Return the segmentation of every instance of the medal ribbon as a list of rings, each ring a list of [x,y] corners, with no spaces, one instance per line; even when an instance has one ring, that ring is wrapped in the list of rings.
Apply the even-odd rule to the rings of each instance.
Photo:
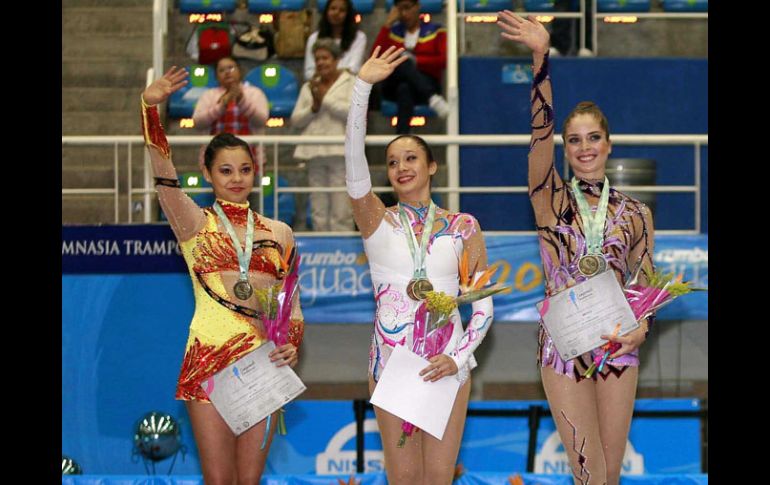
[[[583,222],[584,232],[587,248],[587,254],[602,254],[602,248],[604,237],[604,232],[609,196],[609,181],[605,175],[604,184],[599,201],[596,212],[592,214],[590,207],[585,197],[579,187],[577,178],[573,176],[571,183],[573,191],[578,207],[580,216]]]
[[[430,237],[434,222],[436,210],[436,206],[431,199],[428,211],[428,214],[424,224],[419,251],[415,248],[417,240],[412,227],[409,223],[408,218],[402,203],[399,203],[399,214],[400,220],[405,232],[408,245],[413,258],[414,266],[413,279],[427,279],[427,275],[425,265],[425,258]]]
[[[240,242],[231,223],[221,207],[218,201],[213,204],[213,208],[219,217],[234,245],[238,258],[240,274],[240,281],[248,281],[247,273],[249,268],[249,263],[252,255],[254,230],[253,215],[252,211],[248,209],[245,251],[241,246]]]

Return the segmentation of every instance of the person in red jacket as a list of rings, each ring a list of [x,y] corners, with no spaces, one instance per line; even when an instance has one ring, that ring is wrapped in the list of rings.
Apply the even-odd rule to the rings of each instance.
[[[383,82],[383,98],[397,102],[397,113],[398,121],[395,133],[405,134],[410,132],[409,121],[413,114],[415,104],[427,103],[442,119],[446,117],[449,110],[447,101],[441,96],[441,77],[446,65],[446,29],[435,23],[421,23],[420,18],[420,5],[418,0],[396,0],[372,47],[380,46],[382,52],[393,46],[406,49],[405,54],[410,60],[399,65],[390,77]]]

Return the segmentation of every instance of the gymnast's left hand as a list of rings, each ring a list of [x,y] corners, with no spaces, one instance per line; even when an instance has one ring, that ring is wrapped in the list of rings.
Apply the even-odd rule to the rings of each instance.
[[[188,84],[187,71],[183,68],[179,68],[172,66],[163,76],[156,80],[145,89],[142,95],[145,103],[149,105],[155,105],[164,101],[172,94]]]
[[[298,350],[292,343],[287,343],[273,350],[269,355],[271,362],[275,362],[277,367],[288,365],[293,368],[298,363]]]
[[[429,359],[430,365],[420,371],[419,375],[424,376],[424,381],[434,382],[444,377],[454,375],[459,371],[453,359],[445,354],[439,354]]]

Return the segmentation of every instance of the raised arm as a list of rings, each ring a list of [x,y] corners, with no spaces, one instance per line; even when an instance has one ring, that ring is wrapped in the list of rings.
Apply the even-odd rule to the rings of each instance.
[[[195,235],[205,222],[205,216],[200,208],[181,190],[176,171],[171,159],[170,149],[160,119],[157,105],[163,102],[173,93],[187,84],[187,72],[182,68],[174,66],[161,77],[145,89],[141,97],[142,130],[149,153],[160,204],[170,223],[171,227],[179,241],[186,241]]]
[[[553,98],[548,59],[549,35],[545,27],[531,15],[526,20],[507,10],[499,13],[498,24],[502,30],[501,34],[504,38],[524,44],[532,50],[533,62],[533,81],[530,99],[531,105],[531,124],[532,132],[528,162],[528,181],[530,197],[539,224],[544,223],[543,218],[551,211],[553,191],[563,187],[563,182],[554,166],[554,143],[553,139],[554,121]]]
[[[368,165],[365,155],[366,116],[370,92],[373,84],[387,78],[397,66],[408,59],[399,55],[405,50],[391,47],[380,55],[380,47],[376,46],[371,56],[361,68],[354,84],[351,98],[350,109],[347,120],[345,150],[346,182],[348,193],[352,201],[354,218],[364,239],[370,237],[376,230],[385,214],[385,207],[381,200],[371,192],[372,187]]]

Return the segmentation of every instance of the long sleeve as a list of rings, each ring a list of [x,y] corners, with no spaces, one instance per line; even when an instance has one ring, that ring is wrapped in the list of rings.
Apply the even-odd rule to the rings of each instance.
[[[205,223],[205,216],[199,206],[183,192],[181,188],[158,185],[156,189],[158,193],[160,206],[170,223],[172,229],[179,241],[185,241],[194,236]],[[142,99],[141,108],[142,131],[151,159],[151,164],[154,176],[167,179],[179,179],[171,159],[171,154],[162,124],[160,120],[157,105],[147,106]]]
[[[528,180],[530,199],[534,209],[537,222],[540,226],[549,224],[548,215],[553,209],[552,199],[554,192],[563,188],[564,184],[554,165],[554,117],[552,87],[549,72],[549,58],[547,52],[543,57],[534,59],[533,70],[534,74],[531,92],[531,124],[532,132],[528,162]]]
[[[242,85],[243,97],[239,103],[239,107],[249,119],[250,124],[253,132],[261,133],[269,116],[269,105],[268,100],[264,92],[260,89],[256,87],[248,85]]]
[[[436,73],[440,72],[446,68],[447,58],[447,42],[446,31],[443,27],[436,31],[436,35],[435,39],[431,41],[435,46],[434,52],[430,53],[423,53],[415,50],[415,55],[418,68],[423,71]]]
[[[366,117],[367,113],[369,96],[371,92],[372,85],[356,77],[353,89],[346,128],[345,160],[346,168],[346,182],[349,195],[354,199],[359,199],[368,193],[371,189],[371,180],[365,153]]]
[[[301,130],[307,126],[313,118],[312,105],[313,101],[310,89],[310,82],[305,82],[302,87],[290,119],[291,126]]]
[[[329,115],[340,120],[345,121],[348,115],[351,99],[352,91],[352,87],[355,81],[353,77],[343,71],[338,80],[330,89],[325,96],[321,105],[321,110],[327,111]]]
[[[193,115],[193,119],[195,126],[207,131],[210,127],[224,112],[225,106],[218,101],[224,93],[224,89],[220,87],[208,89],[202,94],[197,103]]]
[[[485,298],[472,303],[472,316],[460,340],[455,348],[447,348],[444,352],[452,358],[459,369],[466,365],[471,356],[483,340],[491,325],[494,317],[492,296]],[[487,252],[482,232],[478,223],[474,217],[473,221],[474,231],[464,242],[464,251],[468,252],[469,268],[475,268],[474,281],[482,275],[487,266]]]
[[[359,228],[364,239],[373,234],[384,216],[385,208],[381,200],[371,192],[372,185],[365,150],[366,120],[369,96],[373,86],[357,77],[353,87],[346,127],[345,157],[346,179],[347,190],[352,200],[354,219]]]

